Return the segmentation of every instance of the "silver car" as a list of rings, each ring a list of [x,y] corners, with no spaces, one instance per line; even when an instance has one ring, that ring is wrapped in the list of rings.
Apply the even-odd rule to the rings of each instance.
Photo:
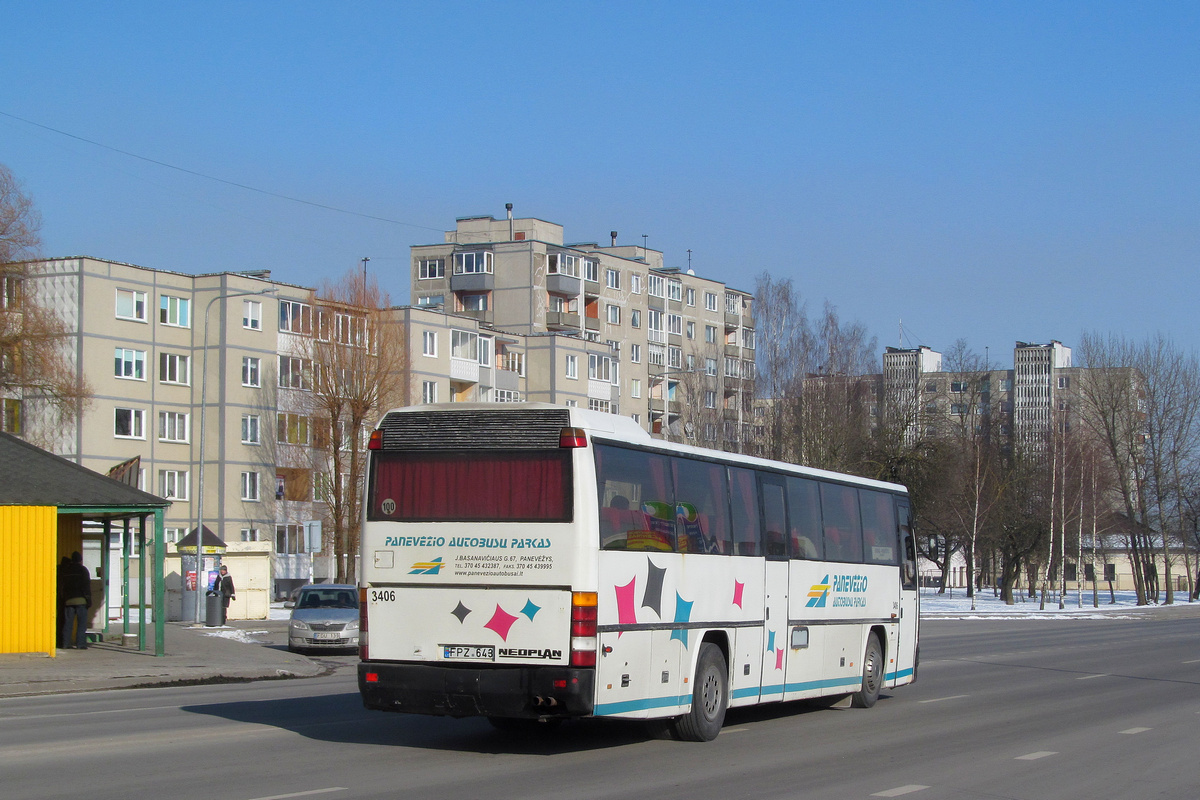
[[[299,588],[292,608],[288,637],[288,648],[292,651],[357,648],[359,640],[359,608],[357,587],[350,585],[328,584],[313,584]]]

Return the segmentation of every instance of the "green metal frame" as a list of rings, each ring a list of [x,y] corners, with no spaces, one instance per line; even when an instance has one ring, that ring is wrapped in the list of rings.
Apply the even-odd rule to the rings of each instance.
[[[157,507],[139,506],[58,506],[59,515],[77,515],[103,521],[105,543],[101,555],[104,574],[104,605],[107,610],[110,567],[110,550],[109,545],[114,519],[124,522],[122,542],[123,633],[130,633],[129,609],[130,585],[129,564],[132,554],[131,522],[135,517],[139,523],[137,531],[139,559],[139,609],[138,632],[140,650],[146,651],[146,605],[144,593],[146,582],[146,519],[154,516],[152,558],[153,580],[151,606],[153,610],[155,656],[165,656],[165,626],[166,618],[165,559],[166,551],[164,519],[167,503]],[[110,625],[105,612],[105,632]]]

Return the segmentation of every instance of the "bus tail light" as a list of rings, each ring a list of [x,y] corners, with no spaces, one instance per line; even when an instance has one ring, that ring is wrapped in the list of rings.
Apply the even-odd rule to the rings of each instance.
[[[368,623],[367,604],[368,590],[364,587],[360,587],[359,591],[360,597],[359,614],[359,659],[364,661],[368,660]]]
[[[597,592],[573,592],[572,597],[570,653],[571,666],[582,667],[596,666],[597,628]]]
[[[560,433],[560,448],[582,448],[587,447],[587,440],[585,431],[580,428],[563,428]]]
[[[378,450],[382,449],[383,440],[382,442],[383,432],[379,429],[374,429],[371,433],[368,443],[368,450]]]

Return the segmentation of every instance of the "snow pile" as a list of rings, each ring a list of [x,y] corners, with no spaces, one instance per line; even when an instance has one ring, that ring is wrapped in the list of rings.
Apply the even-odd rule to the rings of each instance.
[[[963,588],[948,589],[945,594],[938,594],[932,589],[921,589],[921,616],[925,619],[1129,619],[1138,616],[1136,612],[1155,606],[1137,607],[1135,593],[1131,591],[1119,591],[1115,593],[1115,603],[1106,588],[1098,592],[1099,606],[1094,608],[1090,587],[1082,593],[1082,606],[1077,591],[1068,591],[1060,610],[1057,595],[1048,595],[1045,609],[1040,611],[1040,592],[1037,598],[1030,598],[1024,594],[1016,596],[1014,605],[1007,605],[997,597],[991,588],[977,592],[974,611],[971,600]],[[1177,604],[1185,604],[1189,601],[1185,592],[1176,592],[1175,599]]]
[[[205,631],[205,635],[234,640],[239,642],[261,644],[262,640],[254,637],[261,636],[269,636],[270,632],[266,630],[244,630],[232,628],[218,628]]]

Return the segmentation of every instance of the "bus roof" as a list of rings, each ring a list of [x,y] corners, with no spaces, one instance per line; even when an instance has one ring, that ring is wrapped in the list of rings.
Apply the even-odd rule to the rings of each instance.
[[[468,402],[456,402],[409,406],[392,409],[383,416],[418,412],[425,413],[443,411],[460,413],[472,410],[495,412],[507,410],[538,410],[569,411],[572,426],[581,428],[603,440],[618,443],[624,442],[665,452],[693,455],[756,467],[785,471],[816,478],[829,479],[896,492],[908,492],[905,486],[899,484],[741,454],[677,443],[655,438],[631,418],[610,413],[540,402],[496,403]]]

